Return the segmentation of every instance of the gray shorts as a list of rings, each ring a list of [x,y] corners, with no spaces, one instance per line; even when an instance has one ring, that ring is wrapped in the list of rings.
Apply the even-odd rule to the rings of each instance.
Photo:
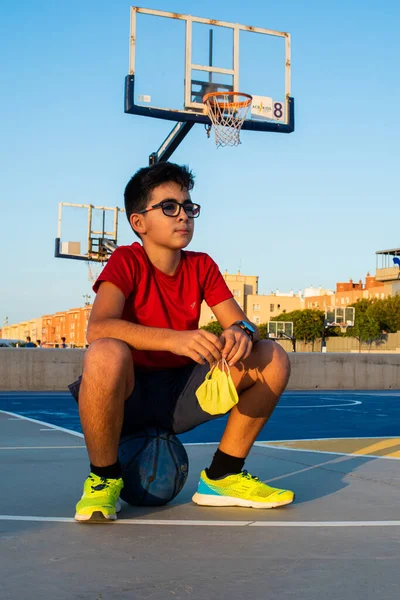
[[[186,432],[201,424],[219,417],[220,415],[211,415],[203,411],[199,405],[195,392],[203,382],[210,368],[208,362],[204,365],[194,364],[179,368],[153,371],[142,371],[135,368],[135,386],[133,391],[126,401],[123,427],[121,435],[126,435],[150,426],[162,428],[177,434]],[[68,387],[75,400],[79,401],[80,378]]]

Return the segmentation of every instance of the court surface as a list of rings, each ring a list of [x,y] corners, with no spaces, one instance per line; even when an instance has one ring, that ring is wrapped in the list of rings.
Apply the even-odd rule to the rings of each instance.
[[[200,470],[209,463],[225,423],[222,418],[182,436],[190,458],[189,478],[181,494],[170,504],[160,508],[132,507],[124,504],[117,524],[82,526],[73,521],[74,506],[80,495],[88,464],[75,404],[66,393],[0,392],[0,478],[3,484],[0,499],[0,571],[2,600],[39,598],[50,599],[153,599],[180,598],[241,600],[247,597],[259,600],[275,597],[314,600],[321,597],[347,600],[374,597],[391,600],[398,597],[398,567],[400,560],[400,430],[400,391],[354,392],[286,392],[246,462],[247,469],[273,485],[294,489],[297,498],[292,505],[272,510],[198,507],[191,502]]]

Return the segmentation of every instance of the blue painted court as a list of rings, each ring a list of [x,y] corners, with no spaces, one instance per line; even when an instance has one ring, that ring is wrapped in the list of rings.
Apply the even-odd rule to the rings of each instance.
[[[259,436],[258,441],[294,440],[322,438],[375,437],[398,436],[400,431],[400,391],[389,390],[381,391],[312,391],[302,392],[288,391],[284,393],[279,404],[268,423]],[[49,423],[68,429],[81,432],[77,405],[68,392],[0,392],[0,410],[11,412]],[[200,426],[192,431],[180,436],[184,443],[205,442],[218,442],[224,429],[227,417],[223,417]]]

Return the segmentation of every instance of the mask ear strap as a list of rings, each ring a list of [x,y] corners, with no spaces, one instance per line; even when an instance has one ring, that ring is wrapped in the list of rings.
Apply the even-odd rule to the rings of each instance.
[[[218,364],[218,362],[214,362],[214,363],[211,367],[209,371],[209,375],[210,377],[217,366]]]
[[[225,368],[226,368],[229,375],[230,371],[230,370],[227,362],[225,358],[221,358],[222,365],[223,369],[222,369],[224,372]]]

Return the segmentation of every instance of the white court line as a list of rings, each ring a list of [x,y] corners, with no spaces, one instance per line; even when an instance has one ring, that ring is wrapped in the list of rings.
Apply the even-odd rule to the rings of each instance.
[[[47,432],[51,431],[49,432],[54,432],[58,430],[50,428],[49,428],[41,428],[38,430]]]
[[[335,405],[327,404],[322,404],[304,405],[298,404],[300,405],[277,405],[275,409],[283,409],[292,408],[296,409],[311,408],[328,408],[347,407],[362,404],[362,401],[358,401],[354,400],[350,401],[350,400],[345,404],[333,404]],[[329,398],[320,398],[323,400],[329,400],[331,401],[335,399]]]
[[[341,439],[345,440],[352,439],[392,439],[396,436],[367,436],[365,437],[328,438],[314,438],[283,440],[256,441],[254,446],[267,447],[276,450],[290,450],[298,452],[304,452],[334,454],[346,456],[353,456],[371,458],[384,458],[388,460],[399,460],[399,458],[370,455],[356,455],[344,453],[312,450],[308,450],[297,448],[288,448],[281,446],[276,446],[272,445],[272,442],[281,443],[311,441],[325,441],[333,439]],[[75,431],[64,428],[31,418],[6,411],[0,410],[0,413],[6,414],[16,418],[16,420],[26,420],[41,425],[45,425],[50,428],[67,433],[76,437],[84,438],[83,434]],[[199,442],[185,443],[184,446],[199,446],[220,444],[219,440],[212,442]]]
[[[35,419],[14,413],[8,411],[0,410],[0,414],[4,414],[9,415],[13,417],[17,417],[19,421],[20,420],[24,420],[41,425],[45,425],[48,428],[64,432],[77,437],[84,438],[83,434],[75,431],[64,428],[45,422]]]
[[[129,519],[119,519],[113,522],[114,525],[170,526],[203,526],[246,527],[298,527],[316,528],[335,527],[400,527],[400,521],[232,521],[183,520]],[[76,523],[74,518],[56,517],[23,516],[13,515],[0,515],[0,520],[5,521],[34,522],[43,522]]]

